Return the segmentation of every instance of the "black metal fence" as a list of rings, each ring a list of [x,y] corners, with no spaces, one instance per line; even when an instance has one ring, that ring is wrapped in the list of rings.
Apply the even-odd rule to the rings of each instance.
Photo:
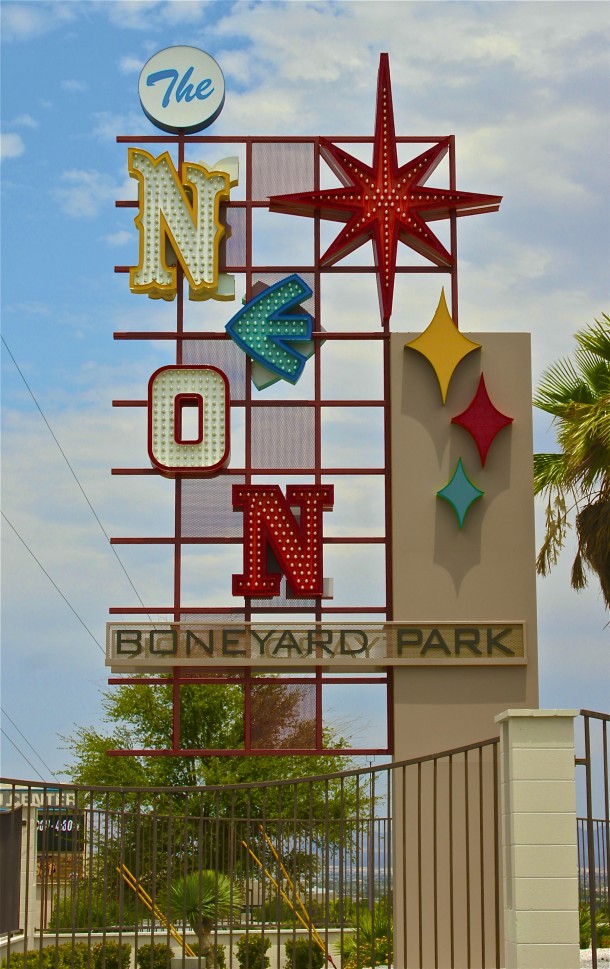
[[[500,967],[500,891],[498,871],[497,740],[426,758],[298,781],[205,788],[112,789],[2,781],[3,811],[21,815],[21,864],[3,873],[19,896],[19,924],[11,925],[0,956],[13,969],[157,967],[188,964],[245,969],[272,968],[317,969],[325,964],[348,969],[385,966]],[[392,816],[401,817],[400,831],[393,832]]]
[[[610,895],[609,874],[610,808],[608,726],[610,715],[581,709],[584,735],[584,757],[576,757],[576,765],[585,767],[586,816],[577,818],[578,832],[578,853],[579,893],[581,928],[581,945],[590,937],[593,969],[598,969],[598,948],[610,946]]]

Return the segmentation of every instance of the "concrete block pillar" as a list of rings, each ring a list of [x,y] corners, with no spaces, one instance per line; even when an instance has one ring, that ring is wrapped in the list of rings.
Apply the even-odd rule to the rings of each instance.
[[[20,890],[20,926],[30,946],[33,942],[37,918],[37,830],[38,808],[24,806],[22,810],[21,867]]]
[[[579,951],[577,841],[574,749],[574,710],[538,710],[516,709],[506,711],[494,719],[500,726],[500,807],[502,826],[505,956],[505,969],[579,969]]]

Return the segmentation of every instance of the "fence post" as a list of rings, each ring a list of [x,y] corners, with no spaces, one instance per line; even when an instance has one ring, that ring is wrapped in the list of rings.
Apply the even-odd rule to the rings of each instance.
[[[20,890],[20,927],[23,931],[27,946],[33,946],[38,910],[37,887],[37,830],[38,808],[30,806],[23,806],[22,812],[21,863]]]
[[[579,969],[578,871],[574,747],[574,710],[539,710],[517,709],[507,711],[495,718],[500,727],[500,761],[504,904],[505,968],[512,969]]]

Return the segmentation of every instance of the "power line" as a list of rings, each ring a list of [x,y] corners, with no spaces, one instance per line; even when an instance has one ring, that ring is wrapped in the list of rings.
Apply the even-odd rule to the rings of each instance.
[[[18,752],[23,758],[26,762],[44,783],[46,783],[46,781],[37,769],[26,756],[23,752],[17,745],[10,737],[3,728],[0,727],[0,731]]]
[[[115,547],[111,543],[110,538],[103,525],[70,462],[26,379],[3,335],[0,334],[2,341],[35,405],[55,442],[75,481],[108,543],[109,547],[113,553],[131,586],[141,606],[145,608],[145,604],[141,598]],[[149,614],[148,619],[153,622]]]
[[[47,764],[38,752],[33,746],[17,725],[8,714],[4,708],[0,706],[1,712],[17,731],[49,773],[53,776],[55,776],[55,772],[51,771]]]
[[[31,549],[22,537],[3,511],[0,513],[10,527],[26,549],[39,566],[43,572],[68,606],[71,611],[75,616],[100,650],[105,656],[105,649],[100,643],[74,608]]]

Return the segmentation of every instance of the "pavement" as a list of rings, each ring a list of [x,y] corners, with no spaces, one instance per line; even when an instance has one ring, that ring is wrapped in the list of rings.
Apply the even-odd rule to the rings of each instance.
[[[598,969],[602,967],[610,966],[610,948],[597,949],[597,963]],[[580,965],[581,969],[591,969],[593,964],[592,961],[591,949],[582,949],[580,952]]]

